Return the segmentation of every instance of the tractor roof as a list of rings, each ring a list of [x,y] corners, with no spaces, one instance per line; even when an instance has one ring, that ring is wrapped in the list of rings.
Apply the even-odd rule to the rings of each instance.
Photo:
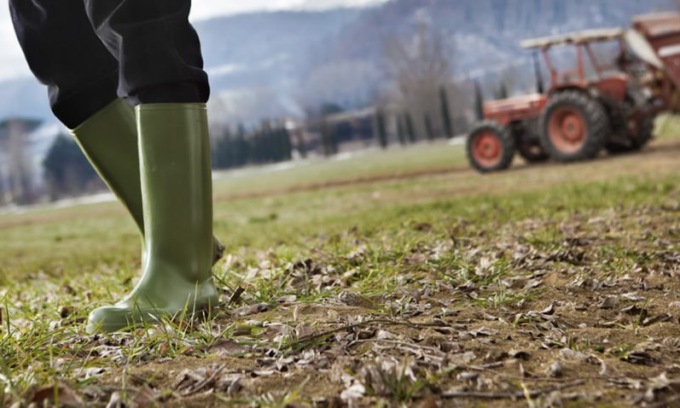
[[[521,47],[529,49],[534,48],[547,48],[560,45],[568,45],[604,41],[608,41],[621,38],[624,34],[624,30],[620,28],[610,28],[608,29],[594,29],[547,37],[525,40],[520,43]]]

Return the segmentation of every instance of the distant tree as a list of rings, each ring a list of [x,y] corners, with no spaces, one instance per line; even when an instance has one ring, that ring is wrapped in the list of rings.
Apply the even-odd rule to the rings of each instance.
[[[424,119],[424,123],[428,140],[430,141],[434,140],[435,136],[435,132],[432,123],[431,117],[427,114],[425,114]]]
[[[453,121],[452,123],[448,99],[446,90],[445,86],[441,86],[439,95],[440,97],[440,101],[441,113],[443,121],[443,126],[446,137],[450,138],[454,136]]]
[[[281,160],[283,161],[292,160],[292,146],[291,135],[287,128],[282,124],[278,129],[278,137],[280,141],[281,151]]]
[[[385,117],[385,113],[382,108],[377,109],[375,114],[376,128],[377,135],[379,144],[381,148],[385,149],[388,145],[388,137],[386,127]]]
[[[5,181],[5,177],[3,173],[2,168],[0,168],[0,205],[5,204],[5,196],[6,192]]]
[[[398,116],[396,117],[397,123],[397,134],[399,142],[402,145],[406,145],[407,141],[406,126],[404,122],[404,118],[402,116]]]
[[[276,162],[277,157],[279,153],[279,147],[273,129],[268,121],[264,121],[261,125],[260,132],[260,150],[261,162],[268,163]]]
[[[339,105],[334,103],[330,103],[326,102],[321,105],[320,112],[321,116],[327,116],[343,112],[345,110]]]
[[[417,136],[415,132],[414,124],[411,115],[407,112],[403,114],[404,118],[404,119],[409,142],[414,144],[417,140]]]
[[[82,153],[80,149],[74,141],[69,137],[65,135],[59,135],[54,141],[49,150],[43,162],[43,167],[51,198],[56,199],[63,196],[76,195],[83,193],[98,177],[95,171]]]
[[[307,157],[307,146],[302,129],[298,127],[293,128],[292,136],[289,131],[289,137],[295,140],[295,146],[297,151],[303,159]]]
[[[430,19],[426,16],[420,15],[413,34],[409,37],[404,39],[393,37],[386,42],[385,49],[385,62],[386,74],[394,83],[400,99],[399,104],[406,110],[421,118],[428,116],[430,124],[435,130],[444,128],[441,106],[440,91],[440,85],[450,83],[452,75],[451,62],[452,51],[447,47],[448,43],[440,32],[433,29]],[[429,130],[425,129],[426,135]]]
[[[475,89],[475,110],[476,118],[479,122],[484,119],[484,110],[483,108],[484,100],[482,92],[481,87],[478,81],[474,81]]]
[[[234,166],[234,160],[233,156],[234,152],[234,144],[232,135],[228,126],[226,126],[221,135],[217,136],[211,149],[213,168],[222,169],[230,168]]]
[[[235,152],[233,156],[235,157],[234,164],[235,162],[235,167],[239,167],[243,166],[252,161],[252,157],[251,148],[250,144],[247,139],[247,132],[245,127],[242,123],[237,126],[237,133],[235,139],[235,143],[234,148]]]
[[[263,140],[264,136],[263,128],[261,126],[255,129],[249,138],[250,151],[251,155],[250,155],[252,163],[261,164],[265,162],[265,156],[263,152],[263,148],[264,144]]]
[[[274,125],[270,122],[264,121],[249,134],[246,134],[246,129],[239,125],[238,133],[232,134],[227,126],[222,135],[217,138],[212,150],[213,158],[213,167],[219,169],[226,169],[240,167],[249,164],[257,164],[278,162],[292,159],[292,149],[289,132],[285,127],[279,124]]]
[[[334,155],[338,153],[338,147],[335,132],[335,128],[333,124],[329,122],[325,117],[321,121],[320,128],[322,147],[324,156],[328,157]]]
[[[323,103],[319,110],[319,114],[316,116],[319,124],[319,128],[321,135],[321,141],[323,154],[327,157],[337,154],[339,150],[338,131],[336,124],[329,121],[328,117],[332,115],[340,113],[344,111],[342,107],[334,103]]]
[[[496,92],[496,99],[498,100],[507,99],[509,95],[508,89],[506,83],[503,81]]]

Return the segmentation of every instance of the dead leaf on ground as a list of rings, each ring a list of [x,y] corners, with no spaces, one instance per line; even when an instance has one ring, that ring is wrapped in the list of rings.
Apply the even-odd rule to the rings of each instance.
[[[70,385],[64,383],[60,383],[53,386],[45,387],[39,389],[35,391],[29,401],[40,406],[50,406],[57,405],[65,407],[83,407],[84,405],[83,401],[76,392]]]
[[[269,310],[270,306],[267,304],[256,304],[254,305],[250,305],[239,308],[234,310],[233,314],[239,317],[243,317],[264,312]]]

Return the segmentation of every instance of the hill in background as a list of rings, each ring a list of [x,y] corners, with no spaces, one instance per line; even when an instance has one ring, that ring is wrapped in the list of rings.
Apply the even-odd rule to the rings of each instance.
[[[386,39],[408,36],[417,19],[428,19],[433,27],[442,33],[451,50],[456,77],[482,76],[490,72],[526,65],[529,56],[517,47],[517,43],[523,39],[589,28],[627,25],[632,15],[657,10],[669,9],[672,5],[670,0],[489,0],[464,1],[444,0],[394,0],[378,7],[367,9],[344,9],[316,12],[265,12],[222,17],[195,23],[201,37],[207,69],[211,77],[213,91],[212,110],[227,121],[254,122],[260,119],[288,115],[303,116],[306,108],[329,101],[349,109],[372,104],[377,92],[386,86],[383,79],[382,56]],[[24,78],[0,83],[0,117],[17,116],[54,121],[47,106],[46,93],[33,79]]]

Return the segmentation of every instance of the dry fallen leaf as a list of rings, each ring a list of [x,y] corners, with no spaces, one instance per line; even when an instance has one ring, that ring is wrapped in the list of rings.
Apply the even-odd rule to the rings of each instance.
[[[234,315],[241,317],[249,316],[255,314],[264,312],[269,310],[270,306],[267,304],[256,304],[254,305],[244,306],[233,311]]]
[[[39,406],[50,406],[57,405],[70,408],[73,407],[83,407],[84,405],[82,400],[73,388],[67,384],[63,383],[59,383],[55,385],[41,388],[35,391],[29,400],[32,404],[36,404]]]
[[[156,406],[156,404],[160,398],[159,394],[155,391],[147,386],[144,386],[138,390],[133,400],[131,405],[138,408],[143,408]]]
[[[245,353],[249,350],[247,346],[243,346],[232,340],[221,339],[207,349],[208,353],[217,355],[218,356],[236,356],[241,355]]]

